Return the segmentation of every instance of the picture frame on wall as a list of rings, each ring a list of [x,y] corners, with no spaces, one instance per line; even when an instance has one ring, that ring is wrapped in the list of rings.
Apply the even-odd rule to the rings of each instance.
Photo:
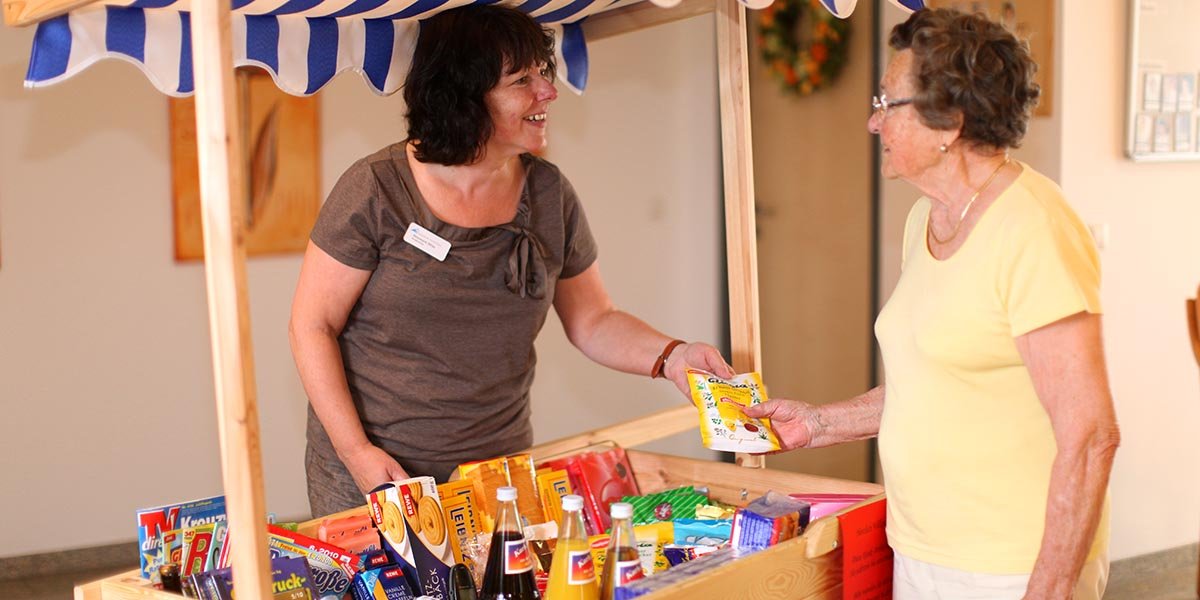
[[[1200,0],[1128,0],[1128,34],[1126,50],[1126,103],[1124,153],[1133,162],[1165,162],[1200,161],[1200,130],[1196,129],[1200,114],[1200,37],[1195,35],[1195,23],[1200,22]]]
[[[243,149],[246,176],[244,184],[246,251],[249,256],[303,252],[320,207],[320,187],[319,106],[317,96],[299,97],[281,92],[266,71],[255,67],[241,67],[236,74],[238,100],[243,104]],[[175,259],[179,261],[202,260],[204,256],[196,144],[194,99],[173,97],[170,101],[170,133],[171,137]]]

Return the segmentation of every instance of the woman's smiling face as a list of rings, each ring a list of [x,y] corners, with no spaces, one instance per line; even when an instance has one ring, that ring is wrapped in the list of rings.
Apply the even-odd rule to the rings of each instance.
[[[502,155],[515,155],[542,150],[547,145],[546,132],[548,105],[557,98],[557,92],[545,65],[527,67],[512,73],[504,73],[497,84],[485,94],[484,99],[492,121],[493,131],[488,143],[489,153],[498,152]]]

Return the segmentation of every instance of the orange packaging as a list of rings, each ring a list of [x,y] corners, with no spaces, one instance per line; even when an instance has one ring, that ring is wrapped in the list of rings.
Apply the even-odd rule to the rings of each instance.
[[[540,524],[547,521],[541,503],[536,484],[534,464],[531,455],[525,454],[460,464],[456,472],[461,479],[473,482],[475,506],[478,518],[485,532],[491,532],[493,528],[494,502],[496,489],[505,486],[515,487],[518,491],[518,510],[529,524]]]
[[[573,493],[566,470],[540,469],[537,472],[537,485],[542,507],[547,521],[561,522],[561,498]]]
[[[471,462],[459,465],[457,473],[461,479],[473,483],[475,506],[477,510],[477,516],[484,532],[490,533],[493,529],[493,516],[496,511],[495,500],[496,488],[508,486],[507,466],[505,458],[501,457],[487,460]]]
[[[473,572],[475,568],[474,561],[469,557],[465,555],[462,549],[465,542],[482,531],[473,500],[469,494],[455,494],[442,497],[442,506],[445,514],[447,525],[451,532],[450,539],[456,562],[465,564]]]
[[[527,519],[530,524],[539,524],[549,522],[543,510],[536,481],[534,462],[531,455],[527,454],[508,456],[506,460],[509,481],[509,485],[518,489],[517,503],[520,514]]]

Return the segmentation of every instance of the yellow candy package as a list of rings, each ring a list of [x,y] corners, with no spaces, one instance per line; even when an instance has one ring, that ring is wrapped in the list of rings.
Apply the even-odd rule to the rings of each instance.
[[[703,443],[706,448],[722,451],[750,453],[762,453],[780,450],[780,443],[768,419],[756,419],[747,416],[742,412],[743,408],[768,401],[767,394],[760,375],[756,372],[742,374],[726,380],[700,370],[691,369],[687,371],[692,401],[698,410]]]

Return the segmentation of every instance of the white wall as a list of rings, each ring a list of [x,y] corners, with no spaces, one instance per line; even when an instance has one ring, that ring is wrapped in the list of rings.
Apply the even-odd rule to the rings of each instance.
[[[68,82],[32,92],[21,86],[33,30],[0,28],[0,407],[0,514],[5,514],[1,558],[133,539],[133,512],[138,507],[214,494],[221,491],[202,266],[173,261],[166,101],[130,65],[107,60]],[[593,45],[591,90],[585,99],[563,96],[551,111],[551,159],[558,162],[580,190],[601,247],[601,263],[615,301],[674,335],[694,339],[716,339],[722,320],[716,274],[719,240],[719,160],[711,18],[700,18]],[[248,269],[268,508],[284,518],[307,514],[302,463],[305,400],[289,354],[285,326],[300,258],[251,258]],[[541,361],[535,389],[535,437],[541,441],[611,423],[680,401],[668,384],[603,372],[570,349],[553,319],[538,344]],[[401,99],[376,97],[353,75],[340,77],[322,93],[322,195],[354,159],[403,136]],[[706,456],[692,435],[656,444],[659,450]]]
[[[1105,347],[1122,435],[1111,484],[1113,504],[1112,544],[1115,559],[1197,542],[1200,520],[1200,382],[1187,338],[1184,299],[1195,295],[1200,278],[1200,163],[1136,164],[1124,158],[1127,3],[1110,0],[1089,3],[1063,2],[1063,63],[1062,186],[1086,222],[1110,224],[1111,241],[1101,253],[1103,269],[1102,300],[1105,311]]]

